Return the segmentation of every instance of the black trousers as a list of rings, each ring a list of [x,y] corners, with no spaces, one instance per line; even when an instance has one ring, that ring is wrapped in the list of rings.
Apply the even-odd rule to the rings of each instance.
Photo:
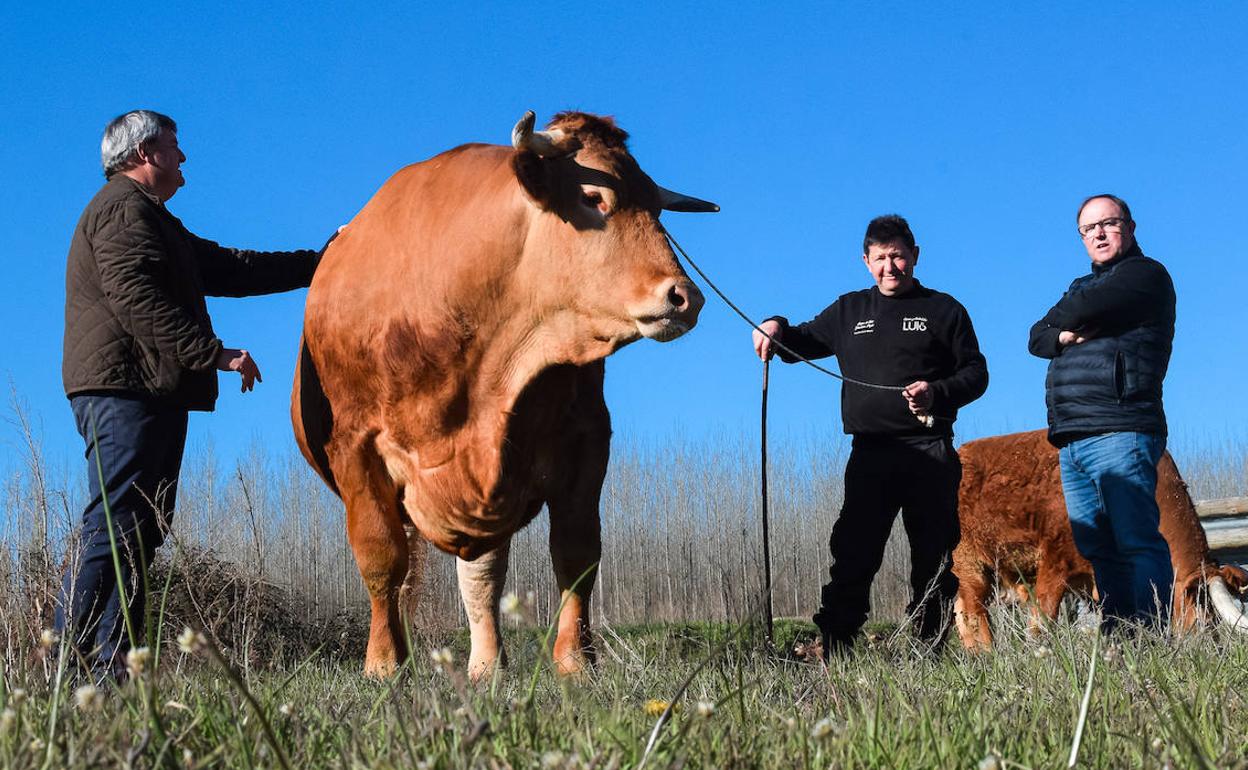
[[[145,571],[164,537],[168,520],[172,516],[187,427],[187,411],[135,397],[112,395],[81,395],[70,398],[78,429],[84,440],[90,500],[83,511],[80,548],[70,559],[56,613],[56,624],[98,675],[118,675],[124,668],[125,653],[130,649],[131,632],[140,645],[144,644]],[[119,559],[114,564],[112,543],[115,539]]]
[[[951,570],[953,551],[960,539],[957,503],[962,466],[949,438],[909,440],[856,436],[845,474],[843,508],[832,530],[830,581],[822,588],[821,607],[813,619],[832,644],[847,645],[864,623],[870,609],[869,590],[879,568],[898,509],[902,515],[911,550],[911,601],[906,611],[913,617],[917,636],[934,643],[942,639],[949,626],[958,583]]]

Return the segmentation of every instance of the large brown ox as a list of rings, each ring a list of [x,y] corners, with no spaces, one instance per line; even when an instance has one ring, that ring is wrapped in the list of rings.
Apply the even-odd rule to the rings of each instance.
[[[960,583],[954,616],[961,640],[968,649],[990,649],[992,642],[986,604],[998,581],[1031,605],[1033,631],[1043,623],[1041,613],[1055,619],[1062,599],[1069,589],[1091,597],[1094,583],[1091,565],[1078,553],[1069,524],[1061,484],[1057,452],[1043,430],[985,438],[964,444],[959,451],[964,469],[958,502],[962,539],[954,553],[953,570]],[[1234,566],[1221,566],[1210,557],[1207,542],[1185,483],[1168,451],[1158,463],[1157,500],[1161,511],[1160,529],[1170,548],[1175,581],[1172,623],[1181,630],[1193,627],[1212,605],[1219,617],[1239,630],[1248,630],[1242,601],[1230,593],[1242,594],[1248,583],[1248,573]]]
[[[348,537],[372,604],[365,670],[368,675],[388,675],[408,656],[397,596],[409,563],[404,526],[411,523],[426,541],[457,557],[459,585],[471,630],[470,674],[481,677],[502,660],[498,613],[512,535],[548,506],[553,569],[564,600],[553,655],[562,673],[579,671],[589,660],[588,611],[600,552],[599,496],[608,460],[610,425],[603,394],[604,357],[642,337],[668,342],[694,327],[704,298],[676,261],[658,219],[661,210],[716,211],[718,206],[659,188],[640,168],[626,148],[627,135],[609,119],[571,111],[557,115],[545,131],[534,131],[532,112],[515,125],[512,147],[473,144],[461,146],[396,172],[328,248],[309,289],[292,409],[296,438],[306,458],[345,503]]]

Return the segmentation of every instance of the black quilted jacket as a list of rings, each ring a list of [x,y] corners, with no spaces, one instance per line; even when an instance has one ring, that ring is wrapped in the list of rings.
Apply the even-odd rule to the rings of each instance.
[[[230,249],[191,234],[146,187],[118,173],[91,200],[74,231],[67,262],[63,381],[67,396],[88,392],[119,392],[157,399],[188,410],[212,411],[217,395],[215,361],[223,346],[214,333],[203,296],[251,296],[308,286],[319,258],[317,251],[261,252]]]
[[[1058,447],[1087,436],[1120,431],[1132,431],[1166,435],[1167,428],[1163,405],[1163,384],[1171,354],[1174,331],[1176,298],[1172,280],[1162,264],[1143,255],[1138,246],[1108,265],[1094,265],[1092,273],[1076,279],[1059,302],[1030,330],[1029,351],[1050,361],[1045,384],[1050,440]],[[1062,346],[1057,341],[1062,330],[1092,332],[1093,338],[1082,344]]]

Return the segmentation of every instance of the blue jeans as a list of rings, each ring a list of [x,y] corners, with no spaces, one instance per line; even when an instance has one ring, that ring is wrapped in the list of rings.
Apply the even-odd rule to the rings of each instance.
[[[123,673],[125,652],[130,649],[130,632],[142,646],[145,608],[145,571],[162,541],[173,510],[187,427],[187,411],[135,397],[116,395],[79,395],[70,399],[78,430],[85,442],[90,499],[82,515],[82,530],[77,553],[70,554],[55,618],[56,628],[69,639],[83,659],[99,676]],[[107,503],[121,568],[115,566],[105,507]],[[117,579],[119,571],[126,598],[124,609]],[[130,629],[125,622],[127,612],[131,620]]]
[[[1173,574],[1169,549],[1159,530],[1160,511],[1156,502],[1157,464],[1166,446],[1163,435],[1132,432],[1114,432],[1075,441],[1060,449],[1060,463],[1063,488],[1074,539],[1080,553],[1092,564],[1107,629],[1124,620],[1157,625],[1169,616]]]

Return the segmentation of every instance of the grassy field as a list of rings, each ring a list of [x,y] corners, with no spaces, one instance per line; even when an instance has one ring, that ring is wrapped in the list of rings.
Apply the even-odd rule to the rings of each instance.
[[[0,733],[0,764],[6,767],[264,767],[435,768],[782,767],[1061,767],[1067,762],[1093,654],[1098,662],[1079,758],[1083,767],[1248,767],[1248,643],[1206,634],[1178,641],[1149,637],[1101,646],[1093,636],[1066,624],[1035,642],[1020,631],[1007,631],[996,653],[974,658],[954,649],[935,656],[916,653],[905,634],[888,634],[828,667],[761,652],[756,638],[730,637],[727,625],[671,625],[602,630],[599,668],[580,681],[558,680],[543,663],[541,632],[514,632],[510,639],[513,663],[503,674],[477,687],[465,682],[460,663],[467,653],[463,636],[418,638],[411,666],[391,682],[368,681],[359,676],[359,661],[314,657],[301,664],[237,672],[202,651],[190,655],[166,646],[156,674],[154,660],[123,690],[94,694],[55,685],[55,650],[33,651],[25,667],[7,659]],[[786,649],[806,628],[781,623],[777,638]],[[647,754],[666,702],[674,705]]]
[[[421,552],[419,587],[409,595],[416,651],[403,675],[384,683],[360,677],[367,624],[364,594],[344,539],[340,507],[293,453],[275,457],[258,451],[226,470],[204,449],[187,457],[172,540],[162,549],[151,581],[164,622],[150,624],[154,657],[136,662],[136,677],[120,690],[83,691],[68,673],[60,644],[43,639],[81,496],[77,467],[60,473],[46,468],[27,429],[25,451],[8,472],[0,565],[0,767],[360,768],[409,767],[1060,767],[1068,762],[1091,661],[1097,662],[1078,764],[1089,767],[1248,767],[1248,637],[1205,632],[1177,640],[1153,635],[1104,641],[1066,620],[1035,640],[1027,636],[1020,607],[994,608],[998,650],[975,658],[953,647],[935,655],[915,649],[903,629],[907,552],[895,537],[872,596],[876,629],[851,655],[824,667],[792,652],[814,629],[803,622],[780,622],[774,651],[765,651],[757,625],[759,590],[755,448],[731,436],[701,444],[617,442],[603,500],[604,557],[594,610],[600,665],[582,680],[559,680],[546,665],[544,626],[556,605],[543,516],[514,540],[509,590],[531,597],[522,618],[507,621],[511,667],[480,687],[463,679],[467,647],[450,558]],[[808,616],[827,568],[826,539],[839,504],[844,444],[792,439],[773,448],[771,475],[776,614]],[[1243,440],[1173,450],[1197,498],[1242,494],[1248,486]],[[206,644],[184,653],[175,640],[186,625],[204,631]]]

